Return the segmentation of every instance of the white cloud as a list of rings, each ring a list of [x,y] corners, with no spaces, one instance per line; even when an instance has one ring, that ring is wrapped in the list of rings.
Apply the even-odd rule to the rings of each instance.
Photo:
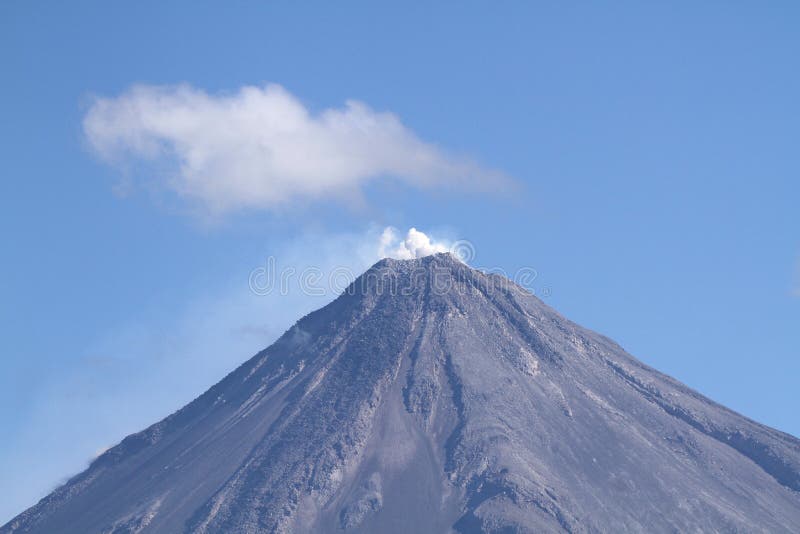
[[[381,235],[378,250],[378,254],[381,258],[387,257],[404,260],[409,259],[419,258],[437,253],[450,251],[452,244],[444,241],[433,241],[429,236],[413,227],[408,231],[405,237],[401,239],[396,229],[392,227],[386,227]]]
[[[467,159],[452,156],[421,140],[392,113],[375,111],[362,102],[348,100],[344,106],[313,113],[298,99],[279,85],[270,84],[263,87],[245,86],[232,94],[212,95],[190,86],[135,86],[117,97],[94,99],[82,123],[90,148],[108,162],[117,165],[142,161],[150,163],[156,179],[181,196],[196,201],[213,213],[222,213],[244,208],[270,209],[299,200],[358,197],[365,183],[391,177],[417,188],[449,186],[461,189],[496,191],[511,183],[502,173],[482,167]]]

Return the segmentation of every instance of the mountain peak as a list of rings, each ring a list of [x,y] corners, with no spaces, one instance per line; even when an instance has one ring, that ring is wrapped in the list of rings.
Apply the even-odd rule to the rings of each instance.
[[[376,263],[356,279],[345,291],[344,295],[381,296],[408,297],[422,291],[430,291],[441,295],[467,281],[485,280],[487,275],[470,267],[447,251],[413,259],[404,259],[384,258]],[[508,280],[508,286],[512,283]]]
[[[419,258],[405,259],[398,259],[387,257],[380,260],[371,267],[368,271],[376,268],[404,266],[402,268],[415,268],[430,269],[439,267],[451,269],[467,265],[461,261],[452,252],[438,252],[433,254],[427,255]]]
[[[790,531],[800,523],[800,440],[739,416],[636,360],[608,339],[568,321],[509,279],[472,269],[450,254],[443,253],[410,260],[384,259],[376,263],[331,304],[301,319],[273,345],[257,354],[189,405],[104,453],[85,471],[0,529],[0,533],[69,531],[82,532],[452,532]]]

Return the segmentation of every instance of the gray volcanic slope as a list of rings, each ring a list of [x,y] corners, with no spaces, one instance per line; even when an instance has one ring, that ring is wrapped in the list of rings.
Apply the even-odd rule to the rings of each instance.
[[[612,341],[564,319],[525,290],[500,277],[474,271],[444,253],[413,261],[381,260],[332,304],[303,318],[273,345],[255,356],[186,407],[104,453],[83,472],[0,529],[0,533],[257,532],[462,533],[489,532],[800,532],[800,440],[737,415],[634,359]]]

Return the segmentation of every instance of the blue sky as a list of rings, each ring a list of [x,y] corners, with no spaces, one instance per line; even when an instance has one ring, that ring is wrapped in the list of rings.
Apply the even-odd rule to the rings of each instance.
[[[800,68],[800,9],[795,2],[710,2],[583,4],[546,3],[337,4],[241,3],[222,9],[186,2],[39,4],[8,1],[0,4],[2,210],[0,425],[5,433],[0,443],[0,523],[27,507],[107,446],[180,407],[328,297],[297,294],[256,298],[248,289],[249,274],[273,255],[283,265],[366,266],[382,227],[419,228],[443,241],[467,239],[476,247],[475,265],[515,270],[526,265],[538,270],[534,288],[567,317],[614,338],[635,356],[740,413],[800,436],[797,389],[800,337]],[[280,132],[248,118],[261,108],[301,110],[301,135],[285,146]],[[151,92],[136,101],[160,126],[120,123],[137,87]],[[92,136],[85,124],[100,101],[110,103]],[[242,87],[256,91],[242,118],[231,121],[230,109],[246,101]],[[384,143],[374,147],[361,128],[373,124]],[[175,158],[200,155],[194,168],[176,167]],[[281,158],[266,160],[256,154],[263,141]],[[283,159],[286,146],[311,156]],[[360,116],[345,104],[352,99],[365,104]],[[430,156],[426,165],[408,165],[421,152]],[[175,107],[190,117],[175,127]]]

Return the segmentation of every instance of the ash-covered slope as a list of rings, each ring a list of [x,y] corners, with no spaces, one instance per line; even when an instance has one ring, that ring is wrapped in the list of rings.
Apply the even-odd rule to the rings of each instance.
[[[0,529],[1,533],[24,532],[120,533],[125,532],[425,532],[800,532],[800,440],[739,416],[634,359],[608,339],[569,322],[526,291],[501,277],[482,274],[443,254],[414,261],[380,261],[335,302],[301,320],[280,339],[177,413],[110,449],[82,473]]]

